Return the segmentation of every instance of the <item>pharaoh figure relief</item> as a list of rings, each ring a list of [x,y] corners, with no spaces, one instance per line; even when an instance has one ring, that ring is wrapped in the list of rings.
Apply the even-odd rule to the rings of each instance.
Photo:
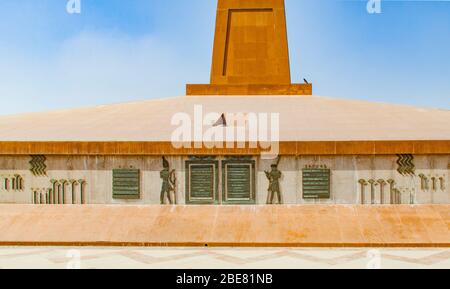
[[[176,179],[175,170],[170,170],[170,166],[168,161],[163,156],[163,169],[160,173],[160,177],[163,181],[161,191],[161,195],[160,199],[163,206],[166,202],[166,198],[169,202],[169,204],[176,204],[176,194],[175,190],[176,184]]]
[[[282,197],[280,187],[280,180],[282,176],[282,172],[278,170],[278,166],[280,161],[280,157],[276,164],[272,164],[271,167],[271,171],[265,171],[266,176],[269,181],[268,196],[267,203],[268,205],[272,204],[276,204],[274,202],[275,195],[279,204],[282,204]]]

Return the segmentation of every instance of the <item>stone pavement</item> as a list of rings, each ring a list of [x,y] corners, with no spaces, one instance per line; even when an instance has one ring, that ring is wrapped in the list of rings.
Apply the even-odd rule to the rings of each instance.
[[[326,269],[339,268],[377,269],[422,268],[428,269],[435,268],[450,269],[450,249],[386,249],[380,249],[360,248],[356,249],[338,248],[329,249],[269,248],[159,248],[105,247],[0,247],[0,267],[5,269],[14,268],[79,268],[83,269],[112,268],[123,268],[194,269],[198,268],[219,269],[243,269],[247,268],[256,269],[289,269],[312,268]]]

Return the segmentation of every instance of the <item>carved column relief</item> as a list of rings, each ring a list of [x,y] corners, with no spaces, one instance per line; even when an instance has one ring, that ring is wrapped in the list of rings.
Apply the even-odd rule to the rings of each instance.
[[[421,190],[423,191],[427,191],[429,188],[429,183],[428,179],[424,174],[420,174],[419,176],[421,181]]]
[[[1,176],[1,180],[0,189],[4,191],[11,192],[20,192],[24,190],[24,180],[22,176],[18,174],[13,174],[15,175],[5,176]]]
[[[77,184],[78,184],[77,180],[72,180],[74,179],[70,180],[69,181],[69,182],[71,186],[71,203],[74,204],[75,204],[76,200],[76,195],[75,193]]]
[[[422,174],[419,174],[420,182],[420,188],[422,192],[428,192],[432,194],[432,199],[433,197],[433,193],[440,192],[438,191],[444,192],[446,191],[446,187],[445,183],[446,177],[438,174],[432,175],[434,174],[426,175],[424,173],[420,173]]]
[[[360,193],[361,191],[361,204],[365,205],[365,188],[368,184],[365,179],[361,179],[357,182],[360,184],[361,188]]]
[[[51,188],[43,189],[36,188],[32,188],[33,196],[33,204],[39,205],[48,204],[49,204],[49,199]]]
[[[380,202],[382,205],[385,204],[385,190],[384,192],[385,185],[388,183],[384,180],[379,178],[378,183],[380,187]]]
[[[80,188],[80,204],[85,204],[86,202],[85,189],[86,181],[82,179],[81,179],[77,181],[79,182],[78,183]]]
[[[32,194],[33,204],[63,204],[77,204],[77,200],[76,195],[79,194],[79,204],[85,204],[86,202],[85,189],[86,181],[81,179],[79,180],[66,180],[64,179],[58,180],[50,179],[51,188],[37,189],[38,188],[32,189],[33,196]],[[70,201],[67,200],[67,196],[69,193],[70,189]],[[77,187],[79,188],[77,193]]]
[[[63,179],[59,181],[60,183],[61,193],[60,191],[61,197],[60,202],[58,203],[62,204],[66,204],[66,186],[68,183],[68,181]]]
[[[370,188],[371,204],[373,205],[377,203],[376,199],[376,195],[377,187],[379,187],[380,197],[380,204],[386,204],[386,200],[385,189],[386,185],[389,185],[390,200],[390,204],[401,204],[400,196],[400,192],[395,186],[395,182],[392,178],[388,180],[380,179],[376,182],[374,179],[366,180],[361,178],[358,182],[360,186],[361,200],[361,204],[366,204],[366,192],[365,188],[370,184]]]
[[[372,179],[371,179],[367,182],[370,184],[370,188],[371,204],[374,205],[375,203],[375,191],[376,181]]]
[[[436,191],[437,189],[437,181],[436,177],[431,177],[432,189],[432,191]]]
[[[395,204],[395,192],[396,194],[395,189],[396,191],[395,186],[395,181],[392,179],[390,179],[386,182],[389,184],[390,188],[390,204]]]
[[[444,177],[440,177],[439,180],[440,183],[440,187],[441,191],[445,191],[446,187],[445,186],[445,181]]]

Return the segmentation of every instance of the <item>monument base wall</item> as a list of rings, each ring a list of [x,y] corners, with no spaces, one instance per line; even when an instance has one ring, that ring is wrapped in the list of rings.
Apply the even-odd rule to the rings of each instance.
[[[450,239],[448,227],[450,209],[448,205],[394,206],[323,206],[319,205],[303,206],[196,206],[106,206],[102,205],[68,206],[0,205],[0,245],[67,246],[173,246],[282,247],[450,247]]]
[[[450,204],[449,155],[425,155],[409,156],[386,155],[384,156],[314,156],[282,157],[278,166],[282,174],[279,184],[282,204]],[[163,182],[161,175],[163,168],[162,157],[138,156],[46,156],[44,161],[35,160],[33,165],[31,156],[0,156],[0,203],[19,204],[48,203],[49,190],[55,191],[53,203],[66,204],[159,204]],[[267,203],[269,182],[264,171],[270,171],[273,161],[253,157],[241,159],[244,164],[254,164],[247,168],[239,165],[239,158],[232,162],[238,171],[225,171],[225,166],[229,164],[230,158],[220,157],[210,157],[202,160],[207,164],[214,163],[212,172],[216,177],[211,181],[212,201],[198,202],[190,200],[188,184],[191,179],[188,175],[188,164],[194,164],[203,159],[173,156],[166,158],[175,179],[175,193],[171,193],[177,204],[248,204],[263,205]],[[135,170],[138,178],[134,186],[137,190],[131,198],[114,195],[113,170]],[[199,189],[193,189],[192,195],[208,186],[207,177],[199,175]],[[251,194],[246,201],[243,194],[250,189]],[[239,196],[235,199],[226,200],[230,196]],[[277,196],[274,196],[274,204],[278,203]],[[315,195],[315,187],[320,187]]]

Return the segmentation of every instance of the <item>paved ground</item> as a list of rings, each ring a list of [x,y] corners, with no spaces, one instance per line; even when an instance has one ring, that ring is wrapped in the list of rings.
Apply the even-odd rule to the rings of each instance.
[[[203,268],[220,269],[253,268],[269,269],[276,268],[393,268],[441,268],[450,269],[450,249],[309,249],[269,248],[132,248],[113,248],[109,247],[99,248],[33,247],[0,247],[0,268],[84,268],[172,268],[176,269]]]

